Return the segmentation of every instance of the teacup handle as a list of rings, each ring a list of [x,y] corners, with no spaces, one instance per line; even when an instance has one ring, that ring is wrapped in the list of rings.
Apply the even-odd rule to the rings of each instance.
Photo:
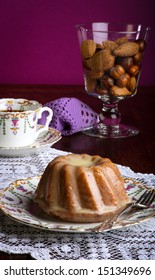
[[[41,128],[37,130],[35,137],[36,140],[40,133],[41,133],[48,130],[50,121],[51,121],[53,116],[53,112],[52,109],[51,109],[47,107],[42,107],[42,109],[41,107],[37,117],[39,120],[42,116],[43,111],[44,112],[48,112],[49,113],[47,117],[46,116],[46,121],[45,125]]]

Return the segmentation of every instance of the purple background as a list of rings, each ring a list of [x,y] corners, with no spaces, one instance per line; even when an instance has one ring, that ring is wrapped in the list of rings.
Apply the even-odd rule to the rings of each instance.
[[[78,41],[75,28],[74,26],[79,23],[98,21],[119,21],[133,23],[139,23],[150,26],[151,30],[143,65],[140,81],[140,85],[155,85],[155,80],[153,76],[155,64],[155,18],[154,1],[146,0],[131,0],[127,1],[121,0],[116,1],[104,0],[56,0],[0,0],[0,84],[7,84],[84,84],[82,70]]]

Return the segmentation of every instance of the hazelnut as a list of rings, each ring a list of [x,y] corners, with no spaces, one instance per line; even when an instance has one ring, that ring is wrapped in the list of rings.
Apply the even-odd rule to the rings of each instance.
[[[106,75],[105,75],[99,80],[101,81],[101,85],[102,85],[107,88],[109,88],[113,86],[114,85],[114,81],[110,76]]]
[[[142,60],[143,56],[142,52],[138,52],[133,58],[133,62],[136,64],[140,63]]]
[[[128,73],[124,73],[126,74],[121,75],[119,79],[116,81],[116,85],[122,88],[123,87],[127,87],[128,84],[130,80],[130,77]]]
[[[136,78],[135,77],[131,77],[131,78],[128,84],[127,88],[132,92],[135,90],[137,83]]]
[[[132,76],[137,76],[139,74],[140,70],[140,69],[139,65],[132,65],[128,71],[129,75]]]
[[[124,68],[120,65],[116,65],[110,69],[109,73],[112,78],[117,80],[118,79],[119,79],[121,75],[125,73],[125,72]]]
[[[123,67],[126,72],[127,72],[129,68],[133,65],[133,58],[131,57],[118,57],[117,60],[117,64],[119,64]]]
[[[103,95],[108,94],[108,90],[106,88],[102,87],[97,87],[95,91],[97,93],[101,95]]]
[[[144,51],[146,47],[146,41],[142,39],[138,39],[135,41],[138,45],[139,43],[139,51],[144,52]]]

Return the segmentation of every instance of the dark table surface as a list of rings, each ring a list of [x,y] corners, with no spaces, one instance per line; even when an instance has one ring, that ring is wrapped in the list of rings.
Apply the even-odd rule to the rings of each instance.
[[[97,154],[103,157],[109,157],[113,162],[130,167],[134,172],[149,173],[155,173],[155,87],[139,87],[136,96],[120,102],[119,107],[122,117],[122,122],[137,127],[139,130],[139,134],[133,137],[118,139],[104,139],[87,136],[80,132],[70,136],[63,136],[60,141],[53,145],[53,148],[75,153],[87,153],[93,155]],[[10,97],[15,98],[24,98],[37,100],[43,104],[50,101],[63,97],[75,97],[86,103],[94,110],[99,113],[102,107],[102,103],[98,98],[91,97],[86,94],[83,86],[67,85],[36,85],[0,85],[0,98],[6,98]],[[32,258],[28,255],[7,254],[3,252],[0,252],[0,259],[30,259]]]

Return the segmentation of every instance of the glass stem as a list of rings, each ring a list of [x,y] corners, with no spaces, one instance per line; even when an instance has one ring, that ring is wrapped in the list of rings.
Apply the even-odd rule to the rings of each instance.
[[[111,104],[103,103],[103,105],[102,110],[99,116],[100,122],[102,127],[104,128],[105,125],[106,129],[111,130],[114,132],[116,129],[116,133],[119,128],[119,126],[121,119],[121,115],[118,109],[118,102],[116,102]]]

